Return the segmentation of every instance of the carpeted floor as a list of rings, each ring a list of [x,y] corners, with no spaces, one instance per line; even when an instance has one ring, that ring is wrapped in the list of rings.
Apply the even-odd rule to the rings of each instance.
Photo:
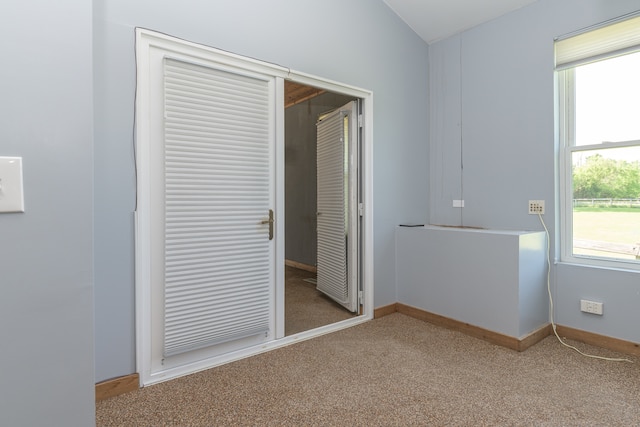
[[[520,353],[396,313],[364,324],[175,380],[142,389],[97,403],[97,426],[430,426],[461,425],[468,426],[640,426],[640,358],[631,358],[635,363],[608,362],[584,357],[560,345],[554,337],[549,337],[524,352]],[[584,350],[610,356],[621,356],[613,352],[577,343]]]
[[[314,278],[317,274],[287,266],[285,270],[285,335],[288,336],[300,332],[309,330],[353,317],[354,315],[316,289],[316,285],[304,280]]]

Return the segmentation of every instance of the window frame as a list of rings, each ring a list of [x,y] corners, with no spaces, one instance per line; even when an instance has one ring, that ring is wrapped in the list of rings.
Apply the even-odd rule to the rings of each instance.
[[[599,144],[581,145],[576,145],[575,134],[575,113],[576,109],[575,66],[556,71],[558,116],[559,154],[559,176],[558,189],[560,212],[560,261],[569,263],[618,269],[632,270],[636,271],[640,270],[640,261],[579,254],[573,254],[573,172],[572,161],[574,153],[628,147],[640,147],[640,140],[615,142],[604,142]],[[612,59],[619,55],[612,55],[599,60]],[[640,53],[640,49],[633,53]]]

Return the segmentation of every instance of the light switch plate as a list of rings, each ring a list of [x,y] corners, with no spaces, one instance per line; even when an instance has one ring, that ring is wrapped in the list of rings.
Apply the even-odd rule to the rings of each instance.
[[[22,157],[0,157],[0,213],[17,212],[24,212],[23,182],[22,165]]]

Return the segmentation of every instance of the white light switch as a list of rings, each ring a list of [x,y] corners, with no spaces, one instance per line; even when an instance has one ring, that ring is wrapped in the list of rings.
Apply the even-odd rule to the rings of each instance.
[[[0,157],[0,213],[5,212],[24,212],[23,182],[22,173],[22,157]]]

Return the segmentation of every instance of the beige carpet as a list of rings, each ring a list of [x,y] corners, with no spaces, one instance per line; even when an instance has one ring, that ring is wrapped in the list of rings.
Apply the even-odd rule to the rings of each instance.
[[[285,270],[285,335],[288,336],[300,332],[309,330],[353,317],[354,315],[316,289],[316,285],[304,280],[306,279],[315,278],[317,274],[287,266]]]
[[[375,426],[444,425],[571,426],[640,426],[640,359],[636,357],[633,364],[609,362],[586,358],[560,345],[553,336],[521,353],[513,351],[396,313],[361,325],[179,379],[149,387],[97,403],[97,426]],[[619,356],[615,353],[577,343],[582,349],[604,355]]]

